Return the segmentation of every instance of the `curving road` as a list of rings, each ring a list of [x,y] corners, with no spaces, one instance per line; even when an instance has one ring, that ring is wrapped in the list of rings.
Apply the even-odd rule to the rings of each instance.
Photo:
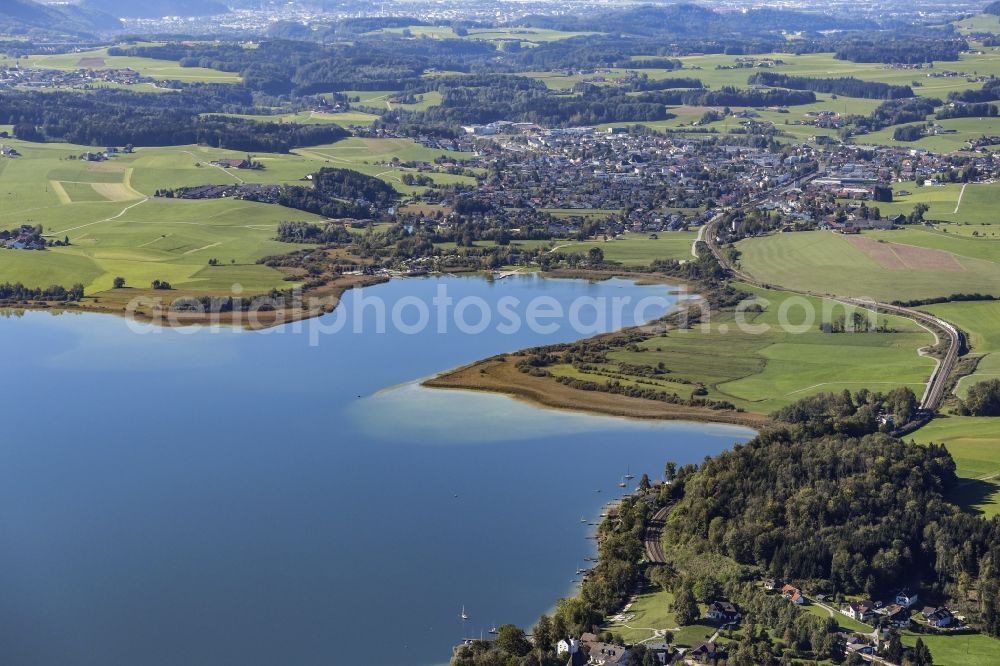
[[[790,293],[832,300],[846,304],[889,313],[910,319],[929,330],[935,335],[938,345],[947,341],[947,349],[943,358],[939,359],[929,381],[920,405],[922,416],[918,417],[918,422],[925,420],[938,409],[947,394],[948,380],[957,363],[962,345],[962,334],[954,325],[936,316],[921,311],[875,301],[836,296],[774,285],[768,285],[733,266],[719,246],[717,238],[717,227],[724,217],[721,213],[704,226],[704,234],[699,235],[719,263],[737,279],[754,286],[779,289]],[[754,206],[773,194],[766,195],[750,203],[747,208]],[[792,188],[785,188],[775,193],[784,193]],[[815,176],[809,176],[804,182]]]

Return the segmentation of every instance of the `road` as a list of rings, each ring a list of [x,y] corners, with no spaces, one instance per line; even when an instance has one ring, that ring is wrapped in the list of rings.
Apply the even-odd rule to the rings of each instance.
[[[962,345],[962,335],[954,325],[938,317],[914,309],[901,307],[875,301],[836,296],[791,288],[784,286],[768,285],[732,265],[717,243],[717,228],[724,216],[719,214],[704,226],[704,234],[699,235],[720,264],[731,273],[734,278],[757,287],[776,288],[788,292],[806,296],[824,298],[850,305],[862,307],[880,312],[885,312],[910,319],[932,332],[940,345],[943,340],[948,344],[943,358],[937,359],[937,364],[928,382],[920,407],[925,415],[935,412],[940,406],[947,394],[948,380],[957,363]],[[777,192],[772,192],[750,203],[746,208],[751,208],[770,196],[786,192],[792,188],[785,188]]]

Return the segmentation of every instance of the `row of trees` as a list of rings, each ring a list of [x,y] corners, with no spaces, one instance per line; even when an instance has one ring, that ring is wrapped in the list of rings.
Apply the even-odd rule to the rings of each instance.
[[[890,85],[885,83],[865,81],[852,77],[830,78],[818,78],[795,76],[773,72],[760,71],[750,76],[747,82],[751,84],[835,94],[851,97],[888,100],[893,99],[911,98],[915,95],[909,86]]]
[[[80,301],[84,296],[84,286],[78,283],[68,289],[59,285],[54,285],[46,288],[28,287],[19,282],[17,283],[0,283],[0,301],[13,301],[17,302],[30,301],[52,301],[57,302]]]

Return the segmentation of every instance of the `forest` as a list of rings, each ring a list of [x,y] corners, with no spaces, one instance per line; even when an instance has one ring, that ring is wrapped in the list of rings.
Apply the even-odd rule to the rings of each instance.
[[[217,115],[200,115],[219,111],[245,112],[254,110],[248,92],[235,86],[200,86],[175,93],[152,95],[120,90],[104,90],[85,95],[69,92],[0,92],[0,124],[13,124],[16,138],[31,141],[56,141],[85,145],[114,146],[130,144],[137,146],[159,146],[197,143],[241,151],[286,152],[295,147],[331,143],[347,136],[348,132],[336,125],[298,125],[260,122]]]

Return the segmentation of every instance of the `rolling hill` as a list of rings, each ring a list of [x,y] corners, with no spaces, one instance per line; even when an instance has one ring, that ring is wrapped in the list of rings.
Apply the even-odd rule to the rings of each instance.
[[[63,34],[84,35],[115,31],[122,28],[121,22],[106,13],[89,8],[72,5],[48,5],[30,0],[4,0],[0,5],[0,34],[23,35],[59,33]]]

